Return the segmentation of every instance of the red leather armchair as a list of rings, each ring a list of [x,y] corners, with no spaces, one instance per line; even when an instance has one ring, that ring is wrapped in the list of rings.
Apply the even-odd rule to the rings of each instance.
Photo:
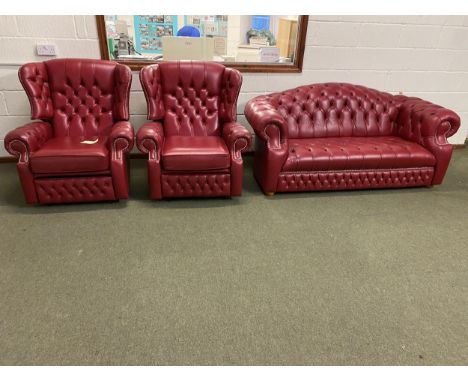
[[[137,134],[137,146],[141,152],[148,154],[148,171],[150,198],[155,199],[185,197],[241,196],[243,163],[241,153],[250,147],[252,136],[245,128],[236,122],[236,104],[242,81],[241,74],[237,71],[216,63],[202,62],[164,62],[144,67],[140,73],[140,79],[148,105],[148,119],[153,121],[142,125]]]
[[[129,94],[131,82],[131,70],[127,67],[113,62],[87,59],[59,59],[26,64],[19,69],[19,77],[30,101],[32,118],[39,120],[27,124],[8,133],[4,139],[6,151],[18,158],[17,166],[21,183],[27,202],[33,204],[37,203],[46,204],[127,199],[129,192],[128,176],[126,162],[126,153],[130,151],[134,143],[134,131],[129,122]],[[96,144],[84,144],[84,140],[93,141],[97,140]]]
[[[460,119],[454,112],[420,99],[400,95],[396,96],[360,86],[337,83],[304,86],[278,93],[257,97],[246,103],[245,114],[257,135],[254,163],[254,175],[265,193],[323,190],[407,187],[436,185],[442,182],[452,154],[452,146],[446,140],[459,129]]]

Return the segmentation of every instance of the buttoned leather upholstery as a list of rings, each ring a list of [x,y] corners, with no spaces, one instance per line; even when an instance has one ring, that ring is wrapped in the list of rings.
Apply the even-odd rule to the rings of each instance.
[[[126,166],[126,153],[130,151],[134,143],[134,131],[129,121],[129,95],[131,80],[131,72],[128,67],[113,62],[88,59],[59,59],[26,64],[19,69],[19,77],[31,104],[31,118],[43,120],[29,123],[8,133],[5,139],[5,147],[9,153],[19,158],[18,167],[20,179],[27,202],[32,203],[57,203],[123,199],[128,198],[128,178]],[[101,185],[102,192],[95,192],[92,197],[79,195],[80,189],[83,193],[92,188],[92,184]],[[94,140],[98,138],[98,144],[88,145],[80,142],[86,140]],[[87,179],[92,174],[96,180],[91,184]],[[49,180],[46,176],[54,176]],[[48,187],[55,184],[60,186]]]
[[[394,188],[424,186],[429,184],[433,178],[434,171],[434,167],[424,167],[420,168],[396,169],[359,170],[337,171],[295,172],[286,172],[280,173],[278,181],[277,192],[283,192],[318,191],[374,188]]]
[[[208,173],[204,174],[166,174],[168,173],[162,175],[162,190],[164,197],[168,198],[187,197],[218,197],[230,195],[231,190],[231,177],[229,173],[220,173],[212,174]]]
[[[175,62],[164,62],[143,68],[140,73],[140,79],[147,101],[149,122],[143,125],[137,133],[137,147],[143,152],[148,154],[148,173],[151,198],[231,196],[241,195],[242,187],[242,158],[241,153],[250,147],[252,138],[250,133],[242,126],[236,122],[237,115],[236,104],[243,78],[238,71],[216,63],[204,62]]]
[[[115,200],[117,197],[111,176],[109,176],[88,177],[56,178],[38,178],[35,182],[38,201],[43,204],[54,204],[80,202],[89,202]]]
[[[248,102],[245,108],[245,114],[257,135],[254,168],[255,176],[265,192],[356,188],[398,187],[441,184],[451,157],[452,147],[446,139],[456,132],[460,124],[460,119],[454,112],[420,99],[400,95],[396,96],[361,86],[338,83],[326,83],[303,86],[278,93],[256,97]],[[425,174],[416,181],[406,181],[405,171],[420,171]],[[341,183],[346,179],[356,179],[356,170],[365,180]],[[315,178],[328,180],[326,186],[311,183]],[[299,179],[304,183],[300,186],[291,186]],[[381,172],[381,168],[394,171],[386,178],[388,172]],[[388,183],[385,179],[395,179],[394,183]]]

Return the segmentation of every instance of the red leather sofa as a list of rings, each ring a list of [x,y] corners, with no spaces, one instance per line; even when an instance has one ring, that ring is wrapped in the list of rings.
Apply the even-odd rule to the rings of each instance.
[[[153,121],[144,124],[137,133],[137,146],[141,152],[148,154],[148,171],[150,198],[154,199],[188,197],[236,196],[241,194],[243,165],[241,153],[250,147],[252,136],[245,128],[236,122],[236,104],[242,81],[242,76],[238,71],[216,63],[202,62],[162,62],[161,63],[144,67],[140,73],[140,79],[146,97],[148,108],[148,119]]]
[[[396,96],[361,86],[338,83],[327,83],[304,86],[278,93],[257,97],[249,101],[245,108],[245,114],[257,135],[254,162],[254,175],[265,193],[305,191],[426,186],[441,184],[452,154],[452,146],[446,140],[459,129],[460,119],[454,112],[421,99],[400,95]]]
[[[21,184],[27,202],[47,204],[75,202],[127,199],[129,194],[128,173],[126,163],[126,154],[134,145],[134,131],[129,121],[129,94],[131,82],[131,72],[128,67],[113,62],[87,59],[57,59],[48,61],[25,64],[19,70],[19,77],[30,101],[32,118],[37,120],[16,129],[7,134],[4,141],[6,150],[11,154],[18,157],[17,167]],[[84,144],[85,140],[97,142],[93,144]]]

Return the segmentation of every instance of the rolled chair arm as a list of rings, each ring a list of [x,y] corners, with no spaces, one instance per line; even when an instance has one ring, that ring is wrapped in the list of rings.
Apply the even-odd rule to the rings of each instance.
[[[126,153],[131,151],[134,145],[134,131],[132,126],[129,121],[120,121],[115,123],[109,137],[110,141],[111,151],[116,153],[121,152]]]
[[[53,136],[52,126],[49,123],[40,121],[41,122],[32,122],[11,131],[7,134],[4,140],[5,149],[12,155],[18,157],[20,162],[28,162],[30,154],[36,151],[48,140]]]
[[[447,138],[455,134],[460,126],[460,117],[454,112],[441,106],[432,103],[418,98],[411,97],[406,99],[401,106],[398,121],[399,135],[406,139],[419,142],[425,146],[429,146],[434,144],[443,145],[448,143]]]
[[[139,150],[143,153],[149,154],[149,159],[159,159],[162,146],[164,142],[164,131],[161,122],[148,122],[143,125],[137,132],[137,146]]]
[[[246,104],[244,112],[247,119],[259,138],[267,142],[270,147],[280,147],[281,145],[288,137],[285,119],[272,104],[268,96],[260,96],[252,99]]]
[[[247,151],[251,147],[252,141],[252,135],[245,127],[241,125],[236,122],[228,122],[223,125],[222,134],[224,140],[230,152],[233,159],[241,159],[241,153]]]

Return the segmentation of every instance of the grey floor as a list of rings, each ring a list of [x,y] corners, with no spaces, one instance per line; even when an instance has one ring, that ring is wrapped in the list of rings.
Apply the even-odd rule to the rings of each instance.
[[[144,160],[132,161],[132,197],[128,202],[34,207],[24,204],[14,164],[0,164],[0,364],[80,364],[201,365],[224,364],[247,365],[270,364],[291,365],[468,364],[468,148],[456,150],[444,185],[432,188],[291,194],[264,197],[252,177],[251,157],[246,162],[244,196],[232,199],[148,201]]]

